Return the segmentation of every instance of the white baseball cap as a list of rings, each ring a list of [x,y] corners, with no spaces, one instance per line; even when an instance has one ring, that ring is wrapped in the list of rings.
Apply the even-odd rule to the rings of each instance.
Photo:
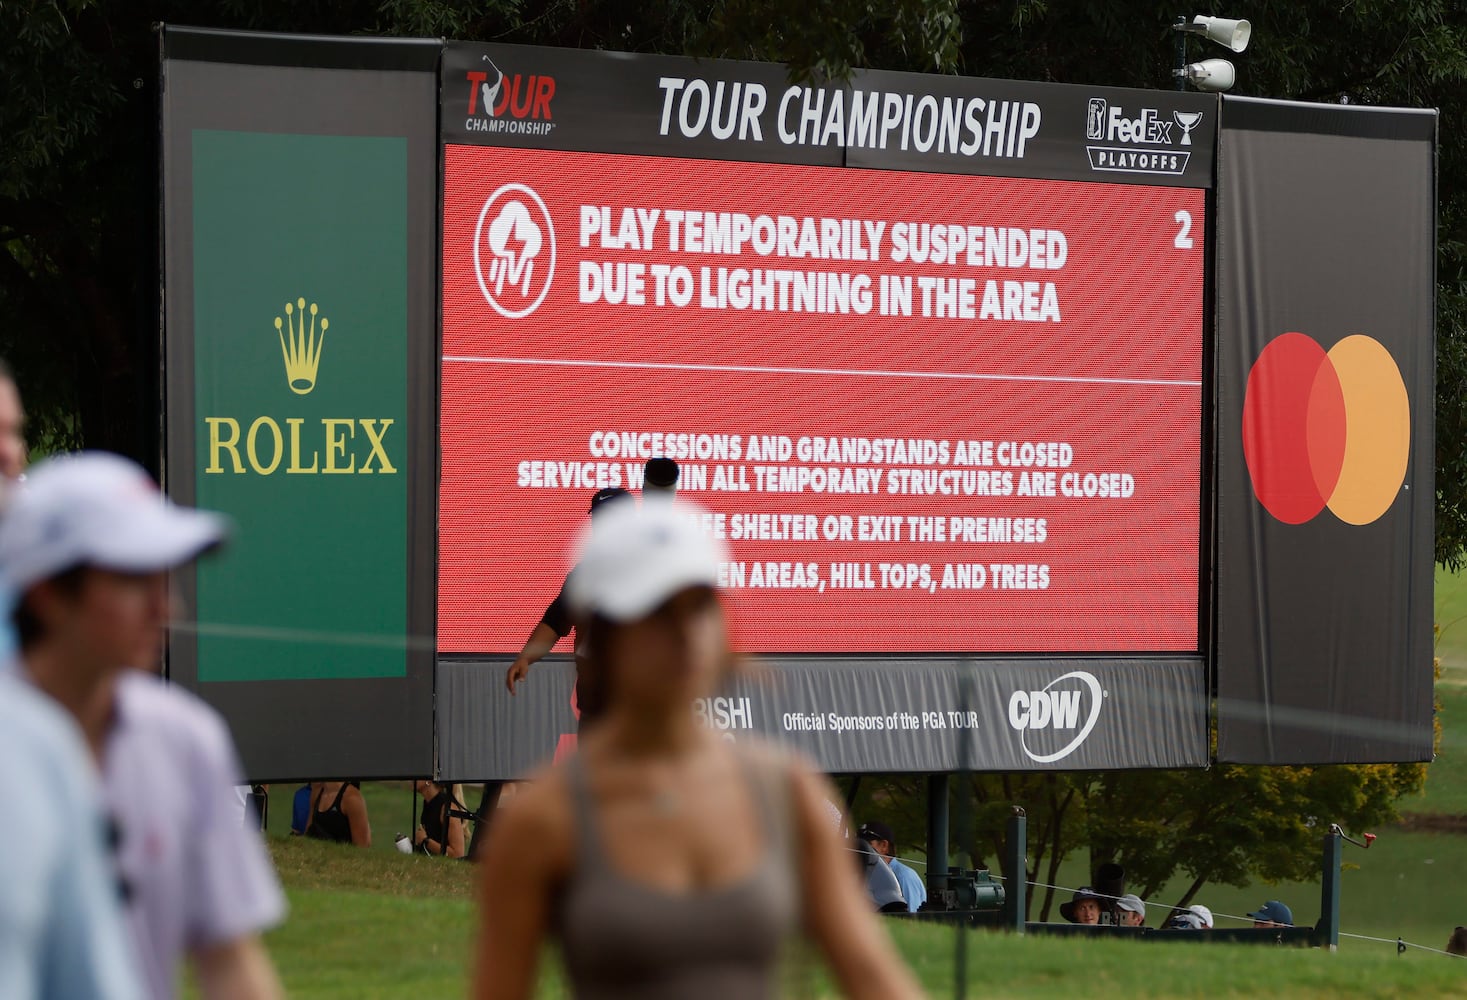
[[[1204,928],[1209,929],[1213,927],[1213,916],[1209,908],[1203,905],[1195,904],[1188,907],[1189,911],[1198,917]]]
[[[1118,909],[1139,914],[1144,920],[1146,912],[1145,903],[1136,894],[1126,894],[1117,898],[1114,906]]]
[[[181,565],[224,539],[228,523],[218,514],[180,507],[167,500],[143,469],[123,457],[103,452],[84,452],[48,459],[31,468],[24,483],[18,486],[0,522],[0,581],[15,594],[71,568],[84,565],[125,572],[153,572]]]
[[[678,592],[691,586],[717,586],[720,564],[730,558],[725,544],[702,531],[705,510],[693,504],[669,499],[646,497],[640,505],[630,498],[615,499],[602,507],[583,533],[577,551],[576,565],[568,580],[566,596],[573,615],[598,614],[620,624],[645,617]]]

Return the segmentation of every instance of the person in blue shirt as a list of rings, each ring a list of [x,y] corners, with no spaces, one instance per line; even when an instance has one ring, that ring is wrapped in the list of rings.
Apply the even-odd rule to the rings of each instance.
[[[11,673],[0,674],[0,887],[0,996],[12,1000],[139,1000],[144,996],[123,921],[119,883],[109,863],[96,774],[76,724],[51,700]],[[58,837],[36,828],[37,818],[52,817]]]
[[[910,867],[894,856],[894,835],[889,825],[880,821],[870,821],[863,825],[858,833],[858,837],[867,841],[882,858],[896,877],[909,911],[916,913],[927,899],[927,893],[923,879]]]

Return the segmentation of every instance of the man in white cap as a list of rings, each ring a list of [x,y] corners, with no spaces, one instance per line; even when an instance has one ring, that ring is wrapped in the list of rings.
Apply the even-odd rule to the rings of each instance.
[[[153,676],[171,606],[167,573],[222,541],[226,525],[217,515],[177,507],[164,498],[143,470],[117,455],[86,453],[49,460],[33,468],[0,520],[0,581],[16,598],[12,619],[20,645],[20,673],[74,716],[101,770],[103,801],[111,819],[111,847],[137,958],[150,997],[169,998],[175,995],[178,962],[189,957],[203,997],[276,998],[282,991],[259,934],[283,916],[283,897],[259,833],[242,828],[230,786],[240,782],[240,769],[226,725],[210,707]]]

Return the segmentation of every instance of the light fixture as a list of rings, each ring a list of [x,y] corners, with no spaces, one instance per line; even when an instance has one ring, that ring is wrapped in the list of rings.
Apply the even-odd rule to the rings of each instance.
[[[1225,47],[1236,53],[1240,53],[1246,49],[1251,35],[1251,23],[1244,19],[1230,19],[1197,15],[1186,29],[1191,33],[1203,34],[1208,40]]]
[[[1188,35],[1199,35],[1234,52],[1241,52],[1246,48],[1251,37],[1251,24],[1246,20],[1197,15],[1189,22],[1182,16],[1171,26],[1177,34],[1176,49],[1176,67],[1173,72],[1177,90],[1184,90],[1188,81],[1201,90],[1213,92],[1226,91],[1235,83],[1235,68],[1226,60],[1214,58],[1191,64],[1186,63],[1186,39]]]
[[[1235,70],[1233,64],[1222,58],[1212,58],[1184,66],[1182,78],[1200,90],[1210,92],[1228,91],[1235,83]]]

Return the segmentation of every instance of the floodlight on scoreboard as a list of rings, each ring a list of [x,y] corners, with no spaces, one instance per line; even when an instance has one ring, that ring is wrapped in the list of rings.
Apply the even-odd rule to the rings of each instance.
[[[1230,19],[1197,15],[1186,29],[1189,33],[1203,34],[1208,40],[1228,48],[1235,53],[1240,53],[1245,50],[1251,37],[1251,23],[1244,19]]]
[[[1235,69],[1229,61],[1219,58],[1214,58],[1187,65],[1183,72],[1185,80],[1200,90],[1211,92],[1222,92],[1231,89],[1235,82]]]
[[[1176,52],[1176,68],[1172,71],[1178,89],[1182,90],[1188,82],[1201,91],[1220,92],[1230,90],[1236,80],[1234,66],[1226,60],[1216,58],[1190,64],[1186,64],[1186,39],[1188,35],[1200,35],[1239,54],[1245,50],[1251,38],[1251,23],[1246,20],[1197,15],[1190,22],[1180,16],[1172,26],[1177,35]]]

